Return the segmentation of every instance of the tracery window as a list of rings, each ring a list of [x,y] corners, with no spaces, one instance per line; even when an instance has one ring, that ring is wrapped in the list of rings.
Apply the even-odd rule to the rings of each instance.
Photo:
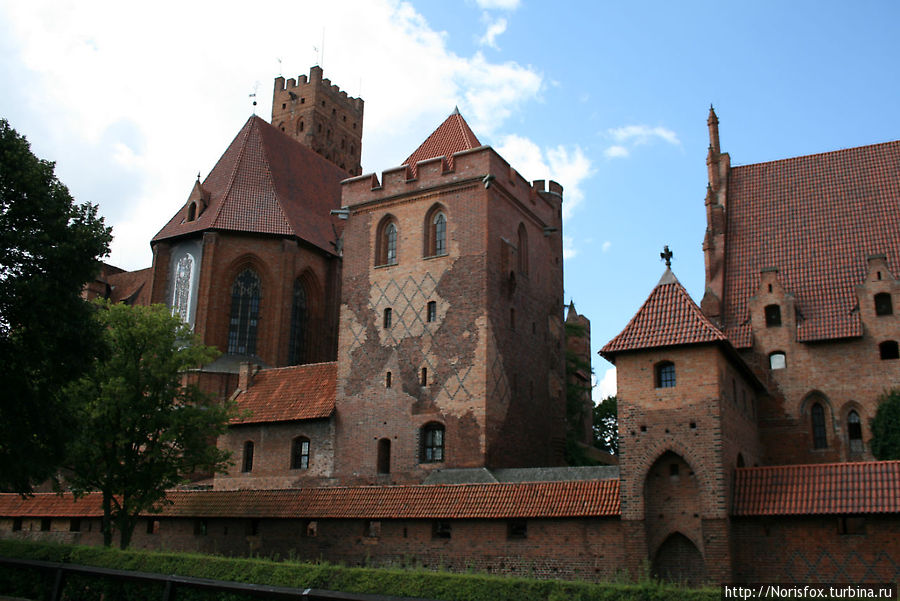
[[[306,288],[300,278],[294,281],[289,354],[289,365],[297,365],[306,362],[307,356],[308,308],[308,296]]]
[[[228,348],[228,354],[255,355],[259,317],[260,297],[260,278],[252,268],[245,268],[235,279],[232,289],[232,300],[229,329]]]
[[[421,458],[423,463],[443,462],[444,458],[444,436],[445,430],[443,424],[431,423],[425,426],[422,430],[422,454]]]
[[[826,430],[825,411],[822,405],[818,401],[811,407],[811,416],[813,440],[814,449],[822,449],[827,448],[827,437]]]
[[[186,254],[177,261],[174,277],[174,291],[172,303],[172,315],[178,314],[184,322],[189,322],[189,315],[191,295],[191,284],[194,261],[192,255]]]
[[[310,440],[305,437],[298,437],[292,441],[291,464],[291,469],[308,469],[309,465],[310,449]]]

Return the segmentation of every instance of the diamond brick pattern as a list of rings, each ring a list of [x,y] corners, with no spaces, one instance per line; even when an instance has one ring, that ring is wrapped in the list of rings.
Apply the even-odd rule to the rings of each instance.
[[[736,470],[733,516],[852,514],[900,513],[900,461],[873,462],[773,466],[753,468],[740,468]]]
[[[439,372],[433,351],[435,334],[439,326],[438,323],[425,323],[425,303],[433,299],[438,282],[430,273],[426,273],[419,281],[411,276],[399,280],[392,278],[385,283],[372,283],[371,299],[378,319],[382,315],[384,309],[390,307],[392,311],[392,327],[383,330],[380,323],[378,329],[383,337],[382,345],[396,347],[405,338],[420,337],[421,341],[420,348],[423,354],[423,366],[427,367],[431,379]],[[466,381],[471,371],[471,366],[451,364],[442,366],[451,370],[448,376],[439,382],[441,389],[451,400],[461,395],[468,396]],[[362,344],[362,338],[366,330],[364,326],[350,327],[351,334],[354,338],[350,353]]]
[[[854,289],[865,277],[867,255],[886,254],[888,267],[896,278],[900,272],[900,141],[885,143],[765,163],[733,167],[730,172],[727,205],[724,329],[736,347],[745,348],[752,344],[747,300],[756,293],[761,269],[775,267],[784,290],[794,295],[801,315],[797,330],[797,339],[802,342],[857,336],[863,334]]]
[[[619,352],[670,346],[704,343],[725,342],[726,337],[701,311],[671,271],[667,269],[659,282],[643,305],[622,332],[600,350],[605,357]]]
[[[234,491],[170,491],[160,515],[166,517],[244,518],[379,519],[436,519],[614,517],[619,515],[619,496],[618,479],[584,481],[441,485],[381,486],[318,488],[270,491],[256,490]],[[70,495],[41,493],[25,500],[15,494],[0,494],[0,517],[96,517],[102,515],[101,494],[93,492],[74,502]]]
[[[157,241],[208,230],[222,230],[293,236],[305,240],[330,253],[335,254],[335,242],[343,223],[330,215],[330,210],[340,208],[341,194],[340,182],[348,176],[346,172],[256,116],[251,116],[202,184],[202,189],[209,194],[209,206],[193,221],[185,222],[185,210],[181,209],[153,239]]]

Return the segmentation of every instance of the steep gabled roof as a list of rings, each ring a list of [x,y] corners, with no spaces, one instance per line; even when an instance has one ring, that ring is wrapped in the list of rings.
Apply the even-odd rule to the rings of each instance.
[[[252,377],[252,384],[235,397],[242,416],[231,421],[232,425],[289,421],[326,418],[331,416],[335,408],[337,363],[331,362],[261,370]]]
[[[868,255],[886,254],[888,267],[895,277],[900,276],[900,141],[885,143],[765,163],[732,167],[728,181],[724,315],[724,329],[736,347],[750,346],[748,299],[756,293],[761,270],[774,267],[786,292],[794,295],[800,315],[797,334],[798,341],[812,341],[862,335],[862,330],[854,288],[865,278]]]
[[[206,491],[168,491],[167,502],[159,514],[165,517],[353,519],[486,519],[519,518],[614,517],[620,514],[618,479],[604,480],[514,483],[338,487],[282,490]],[[25,499],[15,494],[0,494],[0,517],[98,517],[102,514],[100,493],[90,493],[74,502],[70,494],[63,497],[50,493],[41,493]]]
[[[252,116],[237,135],[203,183],[200,191],[209,196],[209,205],[191,221],[187,221],[188,210],[182,207],[152,240],[157,241],[206,230],[222,230],[298,237],[332,254],[335,250],[337,220],[330,215],[330,211],[340,207],[341,191],[340,182],[347,177],[347,173],[321,156],[283,133],[256,116]],[[198,192],[195,185],[193,196]]]
[[[110,300],[117,303],[121,302],[131,305],[150,305],[150,282],[152,275],[152,268],[146,268],[138,271],[113,273],[107,276],[107,281],[111,288]]]
[[[438,157],[447,157],[449,169],[453,167],[453,154],[459,152],[480,147],[481,144],[457,108],[402,164],[409,166],[414,178],[416,175],[418,162]]]
[[[900,513],[900,461],[870,462],[780,466],[749,468],[736,469],[733,516],[844,514]]]
[[[709,321],[668,267],[648,298],[622,332],[601,349],[601,354],[608,356],[621,352],[671,346],[704,343],[722,342],[726,341],[724,334]]]

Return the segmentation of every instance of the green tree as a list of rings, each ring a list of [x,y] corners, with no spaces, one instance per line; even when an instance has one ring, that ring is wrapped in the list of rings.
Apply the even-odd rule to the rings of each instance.
[[[58,394],[64,385],[81,375],[93,356],[99,333],[91,320],[91,306],[80,297],[85,284],[97,275],[99,258],[107,254],[111,233],[97,213],[97,207],[88,204],[76,205],[66,187],[54,176],[54,163],[34,157],[26,139],[15,132],[6,120],[0,119],[0,363],[4,368],[4,393],[0,398],[0,490],[30,493],[33,485],[51,476],[59,465],[71,429],[69,410]]]
[[[617,396],[609,396],[594,406],[593,413],[593,424],[594,446],[615,455],[618,455],[618,434],[617,411]]]
[[[215,447],[215,437],[224,432],[232,412],[232,405],[216,400],[187,382],[187,371],[212,360],[218,351],[195,342],[188,327],[164,306],[138,307],[105,303],[96,312],[96,319],[104,331],[104,350],[85,376],[68,387],[67,392],[77,408],[77,436],[68,453],[69,467],[72,473],[69,485],[76,496],[95,490],[102,492],[104,545],[111,545],[114,528],[120,533],[120,547],[128,547],[139,513],[157,511],[165,501],[165,491],[185,481],[185,475],[197,471],[217,471],[227,466],[228,453]]]
[[[895,388],[882,394],[879,399],[875,417],[871,423],[872,436],[871,443],[871,449],[874,456],[880,460],[895,460],[900,459],[900,389]]]

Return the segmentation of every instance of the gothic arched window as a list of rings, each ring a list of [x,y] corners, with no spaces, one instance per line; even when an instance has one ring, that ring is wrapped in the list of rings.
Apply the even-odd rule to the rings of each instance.
[[[309,316],[308,305],[308,296],[307,289],[299,277],[294,281],[289,353],[289,365],[296,365],[304,363],[307,357],[307,337]]]
[[[398,231],[396,223],[392,217],[388,215],[379,226],[376,237],[377,238],[375,264],[377,266],[382,266],[395,265],[397,262],[397,247]]]
[[[235,279],[232,289],[232,299],[229,328],[228,349],[229,354],[256,355],[256,341],[258,328],[261,291],[259,277],[253,269],[248,267],[241,272]]]
[[[448,251],[447,242],[447,219],[445,213],[440,205],[436,205],[426,214],[424,234],[424,246],[423,253],[425,257],[439,256],[446,255]]]
[[[172,315],[178,314],[184,322],[189,322],[189,315],[191,296],[191,284],[193,272],[193,265],[194,261],[192,255],[187,254],[178,260],[175,270],[174,279],[174,291],[172,303]]]
[[[850,452],[855,454],[859,454],[863,452],[862,428],[860,418],[858,414],[855,410],[849,412],[847,419],[847,429]]]
[[[818,401],[811,407],[811,416],[813,440],[814,449],[823,449],[828,447],[827,440],[825,412],[823,407]]]
[[[528,246],[527,233],[524,224],[520,224],[518,230],[518,246],[517,250],[518,254],[518,271],[524,274],[528,274]]]

